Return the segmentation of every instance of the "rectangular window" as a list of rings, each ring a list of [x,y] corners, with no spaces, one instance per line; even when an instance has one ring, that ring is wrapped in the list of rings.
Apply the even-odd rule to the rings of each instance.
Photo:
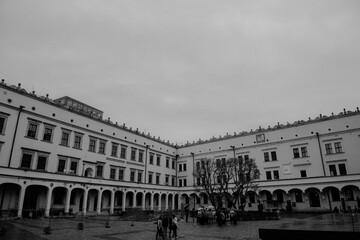
[[[172,169],[175,169],[176,163],[175,165],[175,161],[176,160],[172,159]]]
[[[266,171],[266,178],[267,180],[271,180],[272,178],[271,171]]]
[[[121,158],[126,159],[126,151],[127,147],[123,145],[121,145],[120,159]]]
[[[142,172],[139,171],[138,173],[138,177],[137,181],[138,183],[142,183]]]
[[[156,161],[156,165],[159,166],[160,166],[160,163],[161,155],[157,155]]]
[[[170,158],[168,157],[166,157],[166,168],[169,168]]]
[[[140,150],[139,149],[138,156],[138,161],[142,163],[143,161],[144,151]]]
[[[307,177],[307,173],[306,170],[300,170],[300,174],[301,178],[306,178]]]
[[[297,148],[293,148],[293,157],[295,158],[299,158],[300,156],[299,149]]]
[[[187,185],[187,179],[183,179],[183,186],[186,187]]]
[[[112,143],[112,145],[111,156],[116,157],[117,157],[118,148],[118,144],[114,143]]]
[[[169,175],[166,175],[165,178],[165,184],[168,185],[169,183]]]
[[[96,168],[96,177],[103,177],[103,165],[97,165]]]
[[[149,162],[149,164],[153,165],[154,158],[154,154],[152,153],[150,153]]]
[[[61,172],[65,172],[66,166],[66,160],[64,159],[59,159],[58,166],[58,170],[56,171]]]
[[[264,161],[267,162],[270,160],[269,153],[270,152],[264,152]]]
[[[124,179],[124,169],[119,169],[119,175],[118,176],[119,180],[123,181]]]
[[[279,171],[278,170],[274,170],[273,173],[274,179],[279,179]]]
[[[70,173],[73,174],[77,174],[77,172],[78,162],[76,161],[71,161],[70,166]]]
[[[61,141],[60,145],[65,146],[69,146],[69,142],[70,132],[68,131],[63,131],[62,134]]]
[[[98,141],[94,138],[90,138],[89,143],[89,151],[91,152],[95,152],[96,146],[96,141]]]
[[[115,180],[116,173],[116,169],[115,168],[111,168],[110,171],[110,179]]]
[[[40,170],[46,170],[46,165],[47,157],[43,156],[40,156],[38,157],[37,168],[35,169]]]
[[[105,154],[106,142],[104,141],[100,141],[99,144],[99,149],[98,153],[101,154]]]
[[[43,141],[48,142],[52,142],[53,128],[49,127],[45,127],[44,130]]]
[[[30,121],[28,128],[27,135],[28,138],[36,139],[37,132],[38,126],[39,125],[35,123],[31,123]]]
[[[347,175],[346,165],[343,163],[338,165],[339,169],[339,174],[342,175]]]
[[[179,172],[183,171],[182,170],[182,164],[179,164]]]
[[[160,183],[160,176],[158,173],[156,176],[156,184],[159,185]]]
[[[131,156],[130,160],[136,161],[136,149],[135,148],[131,148]]]
[[[307,147],[301,147],[301,151],[302,157],[308,157]]]
[[[148,178],[148,183],[151,184],[152,184],[153,173],[149,173]]]
[[[277,161],[277,156],[276,151],[272,151],[271,154],[272,161]]]
[[[183,166],[183,171],[187,171],[186,163],[184,163]]]
[[[330,176],[337,176],[336,165],[335,165],[331,164],[333,165],[329,165]]]
[[[196,178],[197,187],[198,186],[202,185],[201,184],[201,179],[200,178]]]
[[[132,170],[130,173],[130,181],[133,182],[135,181],[135,171]]]
[[[199,170],[200,168],[200,162],[196,162],[196,170]]]
[[[179,187],[182,187],[182,179],[179,179]]]
[[[325,144],[326,155],[327,154],[333,154],[332,145],[331,143],[329,143]]]
[[[175,177],[172,176],[172,186],[175,186]]]
[[[77,149],[81,149],[82,147],[82,135],[78,134],[75,134],[74,143],[74,148]]]
[[[0,134],[4,134],[5,132],[5,128],[7,117],[6,117],[2,115],[0,115]]]
[[[336,142],[334,143],[335,153],[342,153],[343,152],[342,149],[341,142]]]

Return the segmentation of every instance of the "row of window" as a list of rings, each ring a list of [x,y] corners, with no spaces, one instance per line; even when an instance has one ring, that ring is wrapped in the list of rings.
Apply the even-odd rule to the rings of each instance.
[[[107,142],[106,140],[91,136],[89,136],[89,142],[88,151],[92,152],[106,155],[106,146]],[[113,142],[112,141],[111,152],[111,157],[119,157],[123,159],[127,159],[127,150],[129,146]],[[36,139],[38,138],[39,129],[41,122],[34,120],[29,120],[26,136],[27,138]],[[55,126],[50,124],[44,123],[43,135],[42,136],[42,141],[52,143]],[[136,161],[143,163],[144,161],[144,150],[131,147],[130,154],[130,161]],[[62,128],[62,132],[60,141],[60,145],[68,147],[70,146],[70,142],[72,131],[64,128]],[[74,132],[74,137],[73,148],[82,150],[83,138],[84,133]],[[154,160],[156,155],[156,166],[161,166],[161,154],[155,154],[150,152],[149,164],[154,165]],[[170,157],[166,157],[166,167],[170,169]],[[175,169],[175,159],[172,159],[172,169]]]
[[[47,165],[49,154],[44,153],[35,151],[25,150],[24,149],[21,161],[20,168],[25,169],[32,169],[40,171],[47,171]],[[57,168],[57,173],[62,173],[78,175],[79,159],[71,158],[72,157],[59,156]],[[125,167],[119,167],[111,166],[109,178],[113,180],[118,180],[123,181],[124,177]],[[143,174],[143,170],[134,169],[130,169],[130,174],[129,181],[134,182],[142,183]],[[160,179],[161,174],[157,173],[149,172],[148,179],[148,183],[152,184],[153,183],[157,185],[161,184]],[[104,163],[97,163],[95,167],[95,177],[103,178],[104,170]],[[86,177],[93,177],[93,173],[85,169],[83,175]],[[170,185],[170,175],[165,175],[165,185]],[[175,176],[171,176],[171,185],[175,186],[176,183]],[[154,183],[153,178],[154,174],[156,176]]]

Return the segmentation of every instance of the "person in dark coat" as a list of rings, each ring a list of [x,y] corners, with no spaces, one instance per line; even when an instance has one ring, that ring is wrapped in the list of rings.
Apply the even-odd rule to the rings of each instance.
[[[169,221],[167,217],[164,217],[162,221],[162,225],[164,234],[165,237],[167,234],[167,230],[169,223]]]

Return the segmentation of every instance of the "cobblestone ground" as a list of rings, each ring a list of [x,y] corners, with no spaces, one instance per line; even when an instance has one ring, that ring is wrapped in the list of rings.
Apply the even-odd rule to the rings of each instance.
[[[84,239],[95,240],[107,239],[114,240],[128,240],[126,239],[138,240],[155,239],[156,231],[156,225],[151,222],[141,222],[121,221],[115,217],[111,217],[108,225],[111,228],[106,228],[106,217],[91,217],[83,219],[84,226],[84,230],[77,230],[77,226],[81,219],[52,219],[50,223],[51,229],[51,234],[44,234],[44,228],[49,226],[49,219],[24,219],[12,221],[7,224],[8,231],[0,239],[9,240],[21,239],[22,240],[42,240],[46,239],[55,240],[69,240],[73,239],[80,240]],[[296,220],[289,218],[279,220],[257,221],[244,221],[238,222],[238,225],[230,225],[219,227],[215,224],[203,225],[194,224],[190,217],[189,222],[179,221],[178,239],[200,240],[204,239],[208,240],[227,239],[227,240],[240,239],[258,240],[258,228],[269,226]]]

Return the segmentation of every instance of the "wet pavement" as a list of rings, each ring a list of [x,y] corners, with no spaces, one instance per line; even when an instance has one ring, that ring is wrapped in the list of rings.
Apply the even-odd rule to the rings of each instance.
[[[67,218],[69,219],[52,219],[50,223],[51,230],[51,234],[44,234],[44,228],[49,226],[49,219],[23,219],[11,221],[7,224],[7,230],[6,234],[0,237],[1,240],[15,240],[22,239],[40,240],[49,239],[51,240],[74,239],[80,240],[85,239],[95,240],[108,239],[112,240],[143,239],[155,239],[156,231],[156,225],[152,222],[140,222],[122,221],[117,217],[111,217],[107,229],[106,217],[89,217],[82,220],[84,226],[84,230],[78,230],[77,226],[81,219]],[[179,221],[179,228],[178,239],[202,240],[221,239],[231,240],[236,239],[259,240],[259,228],[265,228],[274,229],[284,227],[296,226],[300,228],[308,223],[307,219],[289,218],[285,218],[278,220],[250,221],[242,221],[235,225],[226,224],[228,226],[218,227],[215,223],[208,225],[199,225],[193,222],[190,217],[189,222]],[[333,217],[322,217],[317,220],[320,224],[317,227],[321,225],[331,230],[336,224],[340,229],[346,226],[352,228],[352,222],[340,220]],[[360,231],[359,221],[355,225],[357,231]]]

